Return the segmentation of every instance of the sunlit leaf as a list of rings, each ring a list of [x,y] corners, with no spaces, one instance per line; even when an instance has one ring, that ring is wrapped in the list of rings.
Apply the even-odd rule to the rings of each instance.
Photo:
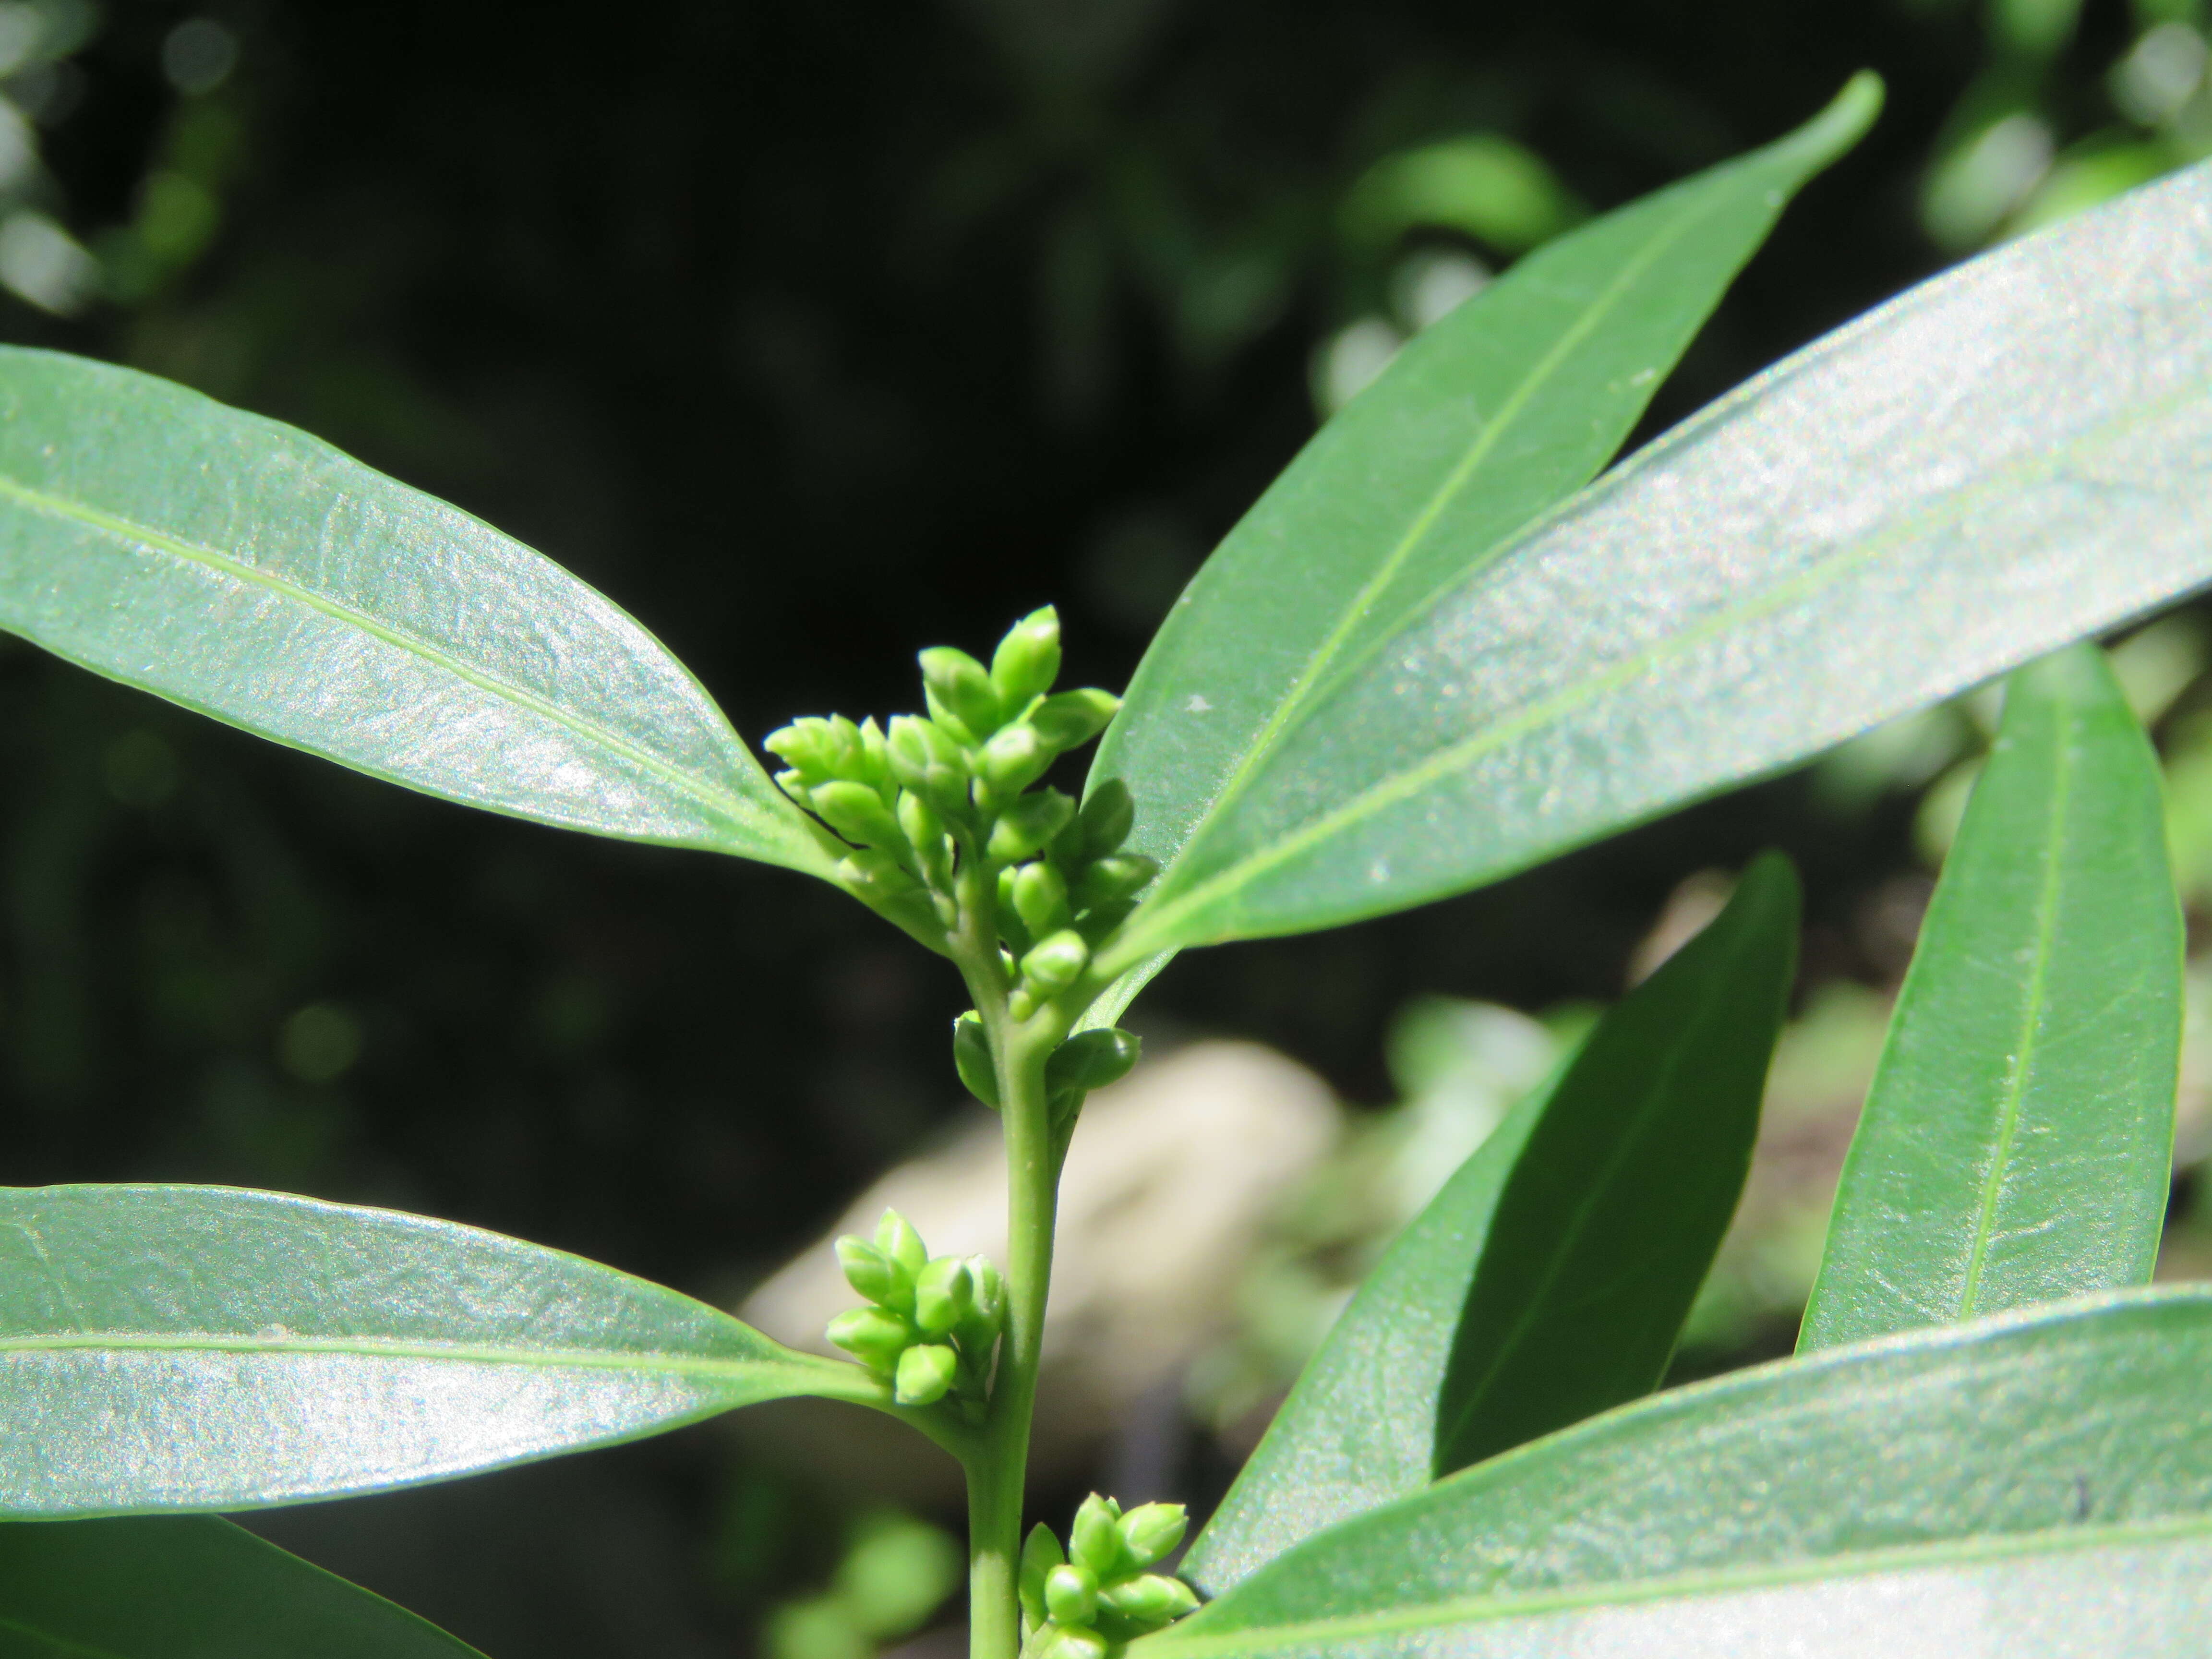
[[[1856,140],[1880,104],[1879,83],[1862,76],[1820,117],[1792,137],[1616,211],[1542,247],[1413,341],[1383,375],[1323,428],[1210,559],[1155,638],[1091,770],[1093,779],[1124,778],[1138,803],[1133,848],[1170,865],[1160,894],[1188,913],[1194,884],[1214,872],[1224,831],[1279,799],[1283,747],[1344,676],[1428,615],[1437,592],[1496,558],[1514,535],[1593,477],[1626,436],[1662,380],[1798,186]],[[1156,945],[1197,942],[1234,930],[1162,922],[1148,930]],[[1389,751],[1425,736],[1426,720],[1412,720],[1396,739],[1387,727],[1346,740]],[[1443,838],[1453,846],[1492,831],[1474,823],[1453,824]],[[1311,809],[1340,805],[1336,779],[1322,777]]]
[[[781,796],[691,674],[628,615],[550,562],[465,513],[374,471],[307,434],[134,371],[46,351],[0,347],[0,624],[78,664],[255,732],[436,796],[613,837],[701,847],[823,874],[833,861],[795,806]]]
[[[1501,552],[1469,541],[1459,564],[1480,567],[1406,605],[1368,605],[1319,676],[1307,647],[1291,654],[1311,691],[1261,737],[1239,702],[1234,745],[1211,747],[1191,699],[1213,706],[1191,635],[1153,667],[1141,768],[1133,726],[1119,759],[1140,802],[1164,790],[1170,807],[1148,833],[1175,860],[1109,967],[1176,945],[1322,927],[1411,905],[1492,880],[1692,799],[1793,764],[1853,734],[2212,580],[2212,499],[2202,476],[2212,434],[2212,169],[2202,166],[1947,273],[1778,366],[1634,459]],[[1329,586],[1313,556],[1286,542],[1271,574],[1287,605]],[[1266,669],[1285,630],[1255,602],[1233,650]]]
[[[2198,1655],[2212,1604],[2212,1436],[2205,1432],[2205,1376],[2212,1371],[2212,1290],[2119,1292],[2062,1310],[2011,1315],[1794,1359],[1655,1396],[1516,1450],[1307,1540],[1170,1632],[1131,1646],[1132,1659],[1201,1659],[1201,1656],[1498,1656],[1613,1654],[1671,1659],[1773,1654],[1904,1659]]]
[[[760,1401],[811,1395],[886,1407],[889,1391],[859,1368],[794,1352],[706,1304],[583,1259],[447,1222],[238,1189],[151,1186],[18,1188],[0,1192],[0,1419],[22,1430],[0,1437],[0,1518],[256,1507],[400,1486],[641,1437]]]
[[[1521,1103],[1381,1261],[1336,1324],[1181,1569],[1200,1589],[1218,1593],[1291,1546],[1334,1523],[1426,1486],[1434,1477],[1647,1392],[1658,1381],[1739,1198],[1756,1136],[1762,1087],[1794,968],[1798,914],[1796,881],[1785,860],[1771,854],[1752,866],[1723,914],[1607,1015],[1554,1083]]]
[[[0,1525],[0,1653],[45,1659],[468,1659],[476,1650],[391,1603],[280,1550],[228,1522],[210,1516],[161,1516]]]
[[[2166,860],[2158,761],[2099,650],[2081,645],[2017,672],[2008,682],[2003,721],[1934,896],[1839,1188],[1825,1258],[1799,1345],[1810,1349],[2150,1279],[2168,1199],[2182,1012],[2182,922]]]

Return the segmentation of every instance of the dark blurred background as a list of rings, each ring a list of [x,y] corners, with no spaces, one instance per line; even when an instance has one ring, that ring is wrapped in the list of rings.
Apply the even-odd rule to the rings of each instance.
[[[0,333],[128,362],[304,427],[523,538],[614,596],[689,661],[751,738],[801,711],[892,712],[914,701],[913,652],[940,641],[984,649],[1016,614],[1058,602],[1077,676],[1117,687],[1204,553],[1392,341],[1549,233],[1794,126],[1864,65],[1887,77],[1889,110],[1867,143],[1807,191],[1656,404],[1651,431],[1960,253],[2189,160],[2208,146],[2203,40],[2190,0],[1868,0],[1818,7],[1724,0],[1559,0],[1526,9],[1340,0],[705,0],[605,5],[273,0],[191,5],[0,3]],[[572,836],[440,805],[234,733],[8,643],[0,647],[0,1165],[11,1182],[164,1178],[270,1187],[438,1213],[590,1255],[730,1304],[955,1112],[946,1023],[963,1004],[949,972],[825,887],[769,869]],[[1532,1010],[1619,994],[1630,956],[1685,877],[1780,843],[1811,883],[1808,977],[1881,988],[1902,960],[1867,915],[1916,879],[1917,792],[1942,757],[1839,796],[1804,775],[1712,804],[1480,895],[1339,933],[1188,956],[1147,994],[1148,1032],[1255,1037],[1316,1070],[1356,1114],[1396,1100],[1383,1033],[1409,999],[1431,993]],[[534,1655],[753,1652],[773,1607],[826,1583],[851,1540],[892,1524],[702,1431],[440,1491],[272,1516],[268,1531],[512,1659]],[[1389,210],[1374,181],[1427,167],[1442,183]],[[789,1626],[778,1651],[834,1657],[837,1638]],[[1218,1489],[1223,1453],[1165,1478]]]

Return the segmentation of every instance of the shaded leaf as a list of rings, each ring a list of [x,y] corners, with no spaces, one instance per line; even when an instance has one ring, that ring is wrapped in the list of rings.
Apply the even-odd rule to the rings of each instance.
[[[691,674],[628,615],[550,561],[459,510],[370,470],[307,434],[137,372],[67,355],[0,347],[0,625],[95,672],[269,738],[445,799],[605,836],[705,848],[825,875],[834,862],[800,813],[775,787]]]
[[[382,1598],[324,1571],[224,1521],[208,1516],[159,1516],[41,1523],[0,1523],[0,1652],[65,1659],[465,1659],[476,1650]]]
[[[1755,1140],[1762,1087],[1793,972],[1798,918],[1796,884],[1786,861],[1771,854],[1751,866],[1723,914],[1607,1014],[1554,1082],[1521,1103],[1379,1263],[1333,1329],[1180,1571],[1200,1589],[1218,1594],[1296,1543],[1337,1522],[1425,1487],[1433,1477],[1647,1392],[1658,1382],[1736,1204]]]
[[[2212,1437],[2204,1433],[2204,1378],[2212,1365],[2212,1291],[2132,1291],[1803,1357],[1655,1396],[1499,1457],[1308,1540],[1170,1632],[1131,1647],[1133,1659],[1244,1655],[1474,1656],[1543,1654],[1912,1656],[2182,1655],[2200,1652],[2212,1593]]]
[[[1278,799],[1279,750],[1344,673],[1423,617],[1437,590],[1496,557],[1514,535],[1595,476],[1618,447],[1738,270],[1766,237],[1788,197],[1858,137],[1879,106],[1879,82],[1861,76],[1818,119],[1784,140],[1635,203],[1545,246],[1411,343],[1379,380],[1327,423],[1211,557],[1152,643],[1091,774],[1127,781],[1138,805],[1131,848],[1169,865],[1159,897],[1181,897],[1215,870],[1218,829]],[[1225,930],[1161,927],[1147,955],[1166,945],[1226,936]],[[1316,805],[1334,804],[1333,779]]]
[[[1824,1346],[2150,1279],[2168,1200],[2182,1014],[2183,926],[2166,857],[2159,763],[2100,650],[2084,644],[2019,672],[2008,682],[2002,723],[1931,902],[1844,1174],[1800,1348]]]
[[[889,1390],[859,1368],[794,1352],[706,1304],[586,1260],[448,1222],[238,1189],[149,1186],[21,1188],[0,1192],[0,1419],[34,1429],[0,1437],[0,1516],[18,1518],[260,1506],[405,1486],[653,1434],[738,1407],[790,1395],[817,1395],[886,1407]]]
[[[1151,833],[1177,856],[1106,967],[1116,969],[1163,947],[1335,926],[1486,883],[1692,799],[1793,764],[1847,737],[2212,580],[2212,500],[2201,475],[2212,436],[2212,336],[2203,297],[2212,258],[2212,168],[2199,167],[1948,272],[1790,359],[1651,447],[1489,561],[1340,653],[1293,724],[1255,746],[1235,792],[1170,788],[1179,817]],[[1188,719],[1153,736],[1157,762],[1122,768],[1138,796],[1196,768]]]

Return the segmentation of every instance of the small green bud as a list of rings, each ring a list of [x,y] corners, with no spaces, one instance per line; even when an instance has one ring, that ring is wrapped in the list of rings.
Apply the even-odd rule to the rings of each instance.
[[[1082,1565],[1101,1581],[1117,1577],[1122,1566],[1123,1545],[1119,1528],[1120,1510],[1114,1501],[1094,1492],[1086,1498],[1078,1510],[1072,1526],[1069,1550],[1071,1560]]]
[[[1128,1561],[1138,1568],[1149,1568],[1170,1554],[1182,1540],[1188,1526],[1188,1514],[1182,1504],[1155,1502],[1138,1506],[1122,1516],[1117,1526]]]
[[[970,1298],[969,1308],[955,1334],[963,1352],[975,1367],[979,1381],[988,1378],[991,1352],[1003,1328],[1007,1297],[1003,1276],[988,1258],[980,1255],[968,1258]]]
[[[926,1336],[942,1337],[951,1334],[971,1308],[972,1292],[967,1261],[963,1258],[943,1257],[930,1261],[915,1279],[915,1322]]]
[[[874,1241],[878,1248],[910,1278],[918,1274],[928,1260],[927,1249],[918,1233],[908,1221],[895,1210],[886,1209],[877,1227]]]
[[[1018,870],[1012,866],[1000,867],[996,882],[998,900],[995,919],[1000,937],[1015,957],[1024,955],[1036,944],[1036,938],[1023,920],[1015,902]]]
[[[899,1365],[902,1353],[914,1340],[915,1331],[906,1320],[884,1309],[872,1306],[847,1310],[830,1320],[826,1333],[829,1340],[878,1373],[890,1376]]]
[[[1091,1569],[1077,1563],[1069,1563],[1051,1568],[1045,1577],[1043,1593],[1046,1607],[1053,1623],[1067,1626],[1086,1626],[1095,1619],[1098,1606],[1099,1582]]]
[[[867,1301],[903,1312],[912,1308],[913,1281],[883,1252],[866,1240],[850,1235],[839,1237],[833,1246],[849,1285]]]
[[[863,720],[856,729],[860,748],[853,776],[883,792],[892,781],[884,734],[872,715]]]
[[[1049,1095],[1103,1088],[1125,1076],[1139,1060],[1142,1046],[1136,1035],[1115,1027],[1079,1032],[1061,1043],[1048,1059],[1044,1084]]]
[[[969,803],[969,767],[960,744],[934,722],[909,714],[892,718],[886,743],[890,773],[901,784],[927,799],[941,814],[964,815]]]
[[[1048,692],[1060,671],[1061,654],[1060,624],[1055,610],[1048,605],[1017,623],[998,645],[988,672],[1003,708],[1009,714],[1017,714],[1034,698]]]
[[[1021,959],[1021,974],[1027,985],[1048,995],[1055,994],[1073,984],[1079,977],[1089,962],[1089,948],[1079,934],[1072,930],[1064,930],[1047,937]]]
[[[954,1024],[953,1048],[956,1068],[964,1085],[982,1103],[996,1110],[1000,1104],[995,1069],[986,1032],[979,1014],[973,1009],[957,1017]]]
[[[762,746],[784,761],[802,783],[825,781],[836,775],[835,758],[836,751],[827,721],[817,717],[804,717],[766,736]]]
[[[1044,1582],[1050,1571],[1063,1565],[1066,1558],[1056,1538],[1044,1522],[1036,1523],[1025,1540],[1021,1553],[1018,1586],[1023,1607],[1031,1626],[1042,1626],[1049,1616],[1044,1600]]]
[[[1043,938],[1066,927],[1069,919],[1067,887],[1064,878],[1050,864],[1033,861],[1011,872],[1010,906],[1034,938]]]
[[[1045,744],[1036,728],[1024,721],[1018,721],[997,732],[983,747],[979,764],[980,777],[975,793],[977,805],[1011,800],[1042,776],[1054,758],[1054,751]]]
[[[1197,1608],[1197,1596],[1180,1580],[1163,1575],[1146,1574],[1103,1589],[1099,1597],[1102,1610],[1132,1626],[1131,1635],[1147,1633],[1163,1628]]]
[[[843,715],[830,715],[824,722],[825,764],[831,776],[853,781],[865,777],[865,744],[860,727]]]
[[[944,1345],[924,1343],[908,1347],[897,1358],[893,1391],[898,1405],[921,1407],[934,1404],[950,1391],[957,1372],[957,1356],[953,1349]]]
[[[899,828],[915,854],[917,867],[926,880],[938,888],[951,884],[951,859],[942,818],[922,796],[905,788],[898,791],[895,814]]]
[[[1110,694],[1097,689],[1082,689],[1049,696],[1027,716],[1047,746],[1055,752],[1066,751],[1087,743],[1103,731],[1119,708],[1120,700]]]
[[[1120,779],[1109,779],[1091,788],[1081,809],[1078,825],[1080,837],[1078,856],[1085,865],[1117,851],[1126,840],[1133,825],[1134,805],[1127,786]]]
[[[992,859],[1006,863],[1018,863],[1034,857],[1073,818],[1076,805],[1071,797],[1054,788],[1017,798],[1001,813],[989,836],[986,851]]]
[[[1095,1632],[1081,1627],[1065,1627],[1055,1625],[1050,1627],[1049,1635],[1030,1659],[1105,1659],[1109,1649],[1103,1638]]]
[[[952,714],[978,739],[985,738],[998,729],[1004,719],[1000,698],[988,672],[974,658],[953,647],[939,647],[918,653],[927,692]]]
[[[1075,902],[1086,909],[1118,902],[1133,896],[1148,884],[1159,872],[1156,860],[1138,854],[1117,854],[1097,859],[1083,872],[1075,886]]]
[[[793,799],[804,806],[811,807],[811,790],[797,769],[785,769],[774,774],[775,781]]]
[[[862,782],[841,779],[813,787],[810,794],[815,811],[848,841],[896,854],[908,851],[906,839],[892,811],[876,788]]]

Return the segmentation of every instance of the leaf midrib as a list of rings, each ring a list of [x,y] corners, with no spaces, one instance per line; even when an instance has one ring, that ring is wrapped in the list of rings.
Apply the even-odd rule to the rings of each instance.
[[[614,729],[563,707],[543,695],[467,664],[450,652],[283,576],[171,533],[0,477],[0,493],[37,512],[80,525],[250,584],[325,615],[410,653],[466,684],[527,709],[617,755],[735,827],[751,830],[752,805],[738,793],[707,787],[696,775],[655,755]],[[732,744],[742,742],[725,726]]]
[[[735,1381],[775,1373],[807,1380],[810,1393],[823,1386],[841,1390],[840,1397],[876,1400],[888,1392],[855,1367],[794,1353],[757,1358],[726,1358],[653,1350],[631,1352],[547,1347],[535,1348],[454,1341],[362,1337],[263,1336],[217,1333],[150,1333],[92,1331],[0,1338],[0,1364],[12,1355],[74,1352],[262,1354],[429,1360],[460,1364],[489,1364],[560,1370],[583,1369],[675,1375],[700,1379]]]
[[[2014,1054],[2000,1102],[1996,1139],[1981,1187],[1956,1317],[1963,1321],[1975,1313],[1982,1277],[2025,1103],[2027,1080],[2033,1070],[2056,935],[2056,921],[2066,842],[2066,814],[2071,794],[2075,759],[2071,730],[2075,704],[2070,696],[2053,713],[2056,740],[2051,799],[2042,848],[2042,867],[2033,918],[2032,963],[2024,991]]]
[[[1600,295],[1523,376],[1414,517],[1386,560],[1358,590],[1273,708],[1255,739],[1191,829],[1163,878],[1164,882],[1210,822],[1234,805],[1290,723],[1319,690],[1328,669],[1371,605],[1380,599],[1531,401],[1553,377],[1571,351],[1580,346],[1619,306],[1630,286],[1674,243],[1731,200],[1717,195],[1706,210],[1672,219],[1621,267]],[[1513,540],[1510,532],[1496,538],[1452,579],[1461,581],[1502,552]]]
[[[2135,1522],[2075,1524],[1953,1540],[1935,1545],[1908,1545],[1853,1551],[1740,1568],[1718,1568],[1542,1590],[1459,1597],[1370,1614],[1347,1615],[1177,1638],[1170,1631],[1132,1646],[1132,1659],[1201,1659],[1433,1628],[1618,1606],[1631,1606],[1698,1595],[1820,1583],[1883,1572],[1985,1564],[2101,1548],[2149,1544],[2212,1534],[2212,1516],[2196,1515]]]
[[[2168,396],[2092,426],[2077,437],[2053,449],[2035,452],[1989,474],[1972,487],[1939,495],[1876,534],[1848,547],[1778,586],[1534,702],[1526,708],[1370,786],[1340,805],[1252,853],[1147,913],[1140,910],[1104,969],[1110,972],[1176,942],[1174,924],[1337,833],[1415,795],[1430,784],[1626,685],[1672,659],[1689,653],[1733,629],[1771,615],[1841,580],[1920,530],[1956,518],[1983,501],[2043,476],[2053,476],[2071,462],[2172,411],[2212,387],[2212,376],[2201,375]],[[1197,843],[1204,825],[1184,844],[1186,855]]]

